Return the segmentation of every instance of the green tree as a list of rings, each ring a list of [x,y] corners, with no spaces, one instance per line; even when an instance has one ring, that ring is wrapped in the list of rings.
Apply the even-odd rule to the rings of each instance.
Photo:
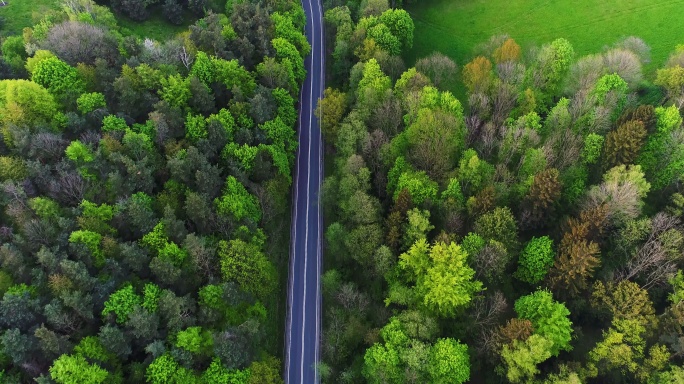
[[[347,104],[346,99],[346,94],[335,89],[329,87],[325,89],[323,99],[319,100],[316,110],[316,116],[320,119],[322,133],[332,142],[336,142],[338,127],[345,113]]]
[[[415,282],[415,291],[423,305],[433,312],[444,317],[450,317],[471,303],[473,295],[483,289],[482,283],[474,279],[475,271],[466,264],[467,254],[460,246],[454,243],[446,244],[438,242],[432,246],[428,245],[425,239],[420,239],[405,253],[400,256],[399,267],[408,273],[411,281]]]
[[[470,377],[470,364],[468,350],[468,346],[460,343],[460,341],[449,338],[444,339],[440,339],[431,347],[428,363],[428,371],[430,375],[430,383],[456,383],[458,384],[466,382]]]
[[[281,377],[281,364],[280,360],[270,355],[269,355],[261,360],[252,362],[249,367],[249,379],[248,384],[282,384],[283,380]]]
[[[387,26],[392,35],[396,37],[401,43],[402,51],[412,48],[413,44],[414,24],[412,19],[408,12],[402,9],[397,8],[395,9],[389,9],[385,11],[380,15],[379,20],[382,23]]]
[[[207,331],[203,331],[202,327],[198,326],[190,327],[177,333],[176,338],[176,346],[196,354],[210,350],[213,342],[210,333]]]
[[[505,246],[508,252],[515,252],[518,246],[517,225],[511,211],[508,207],[497,207],[492,211],[485,213],[476,220],[475,225],[474,232],[487,241],[494,240],[499,242]]]
[[[659,190],[677,181],[684,172],[684,142],[674,133],[681,127],[682,121],[679,110],[675,105],[668,107],[659,107],[654,110],[657,118],[656,132],[648,136],[648,137],[637,160],[637,162],[642,168],[653,186],[654,190]]]
[[[63,355],[58,358],[49,369],[51,378],[60,384],[70,384],[74,383],[93,384],[107,383],[111,378],[108,372],[97,365],[88,363],[82,355],[78,354],[74,355]]]
[[[168,353],[166,353],[158,357],[147,367],[145,375],[148,382],[152,384],[178,384],[185,383],[192,384],[197,383],[197,378],[193,375],[192,371],[182,366]]]
[[[534,237],[527,243],[521,254],[518,262],[519,266],[514,277],[531,284],[536,284],[543,280],[547,273],[549,268],[553,265],[554,261],[553,241],[547,236],[538,237]]]
[[[86,114],[94,111],[98,109],[106,107],[106,101],[104,96],[102,93],[95,92],[91,93],[85,93],[79,96],[77,100],[77,105],[78,109],[81,113]]]
[[[102,237],[103,236],[98,233],[86,230],[79,230],[71,233],[69,237],[69,242],[72,243],[83,244],[91,253],[94,259],[95,266],[102,266],[105,262],[104,258],[104,254],[101,247]]]
[[[53,94],[59,96],[65,96],[72,93],[82,93],[84,85],[80,79],[77,70],[58,58],[54,57],[49,57],[36,63],[32,72],[31,80],[44,87]]]
[[[142,305],[142,300],[140,296],[134,292],[133,286],[129,284],[111,294],[108,300],[104,304],[104,308],[102,312],[102,316],[106,316],[112,311],[116,316],[116,321],[121,324],[125,323],[128,319],[129,314],[131,314],[136,306]]]
[[[432,181],[426,173],[422,171],[407,171],[409,172],[404,172],[399,176],[394,194],[394,200],[396,201],[400,193],[404,190],[408,191],[413,203],[417,205],[421,205],[425,202],[437,200],[438,186],[436,182]]]
[[[504,344],[501,354],[505,367],[507,379],[512,383],[522,383],[531,382],[534,377],[539,371],[537,365],[545,361],[552,356],[551,350],[553,346],[553,342],[538,334],[535,334],[523,341],[514,340],[512,345]]]
[[[604,144],[605,138],[602,136],[594,133],[590,133],[585,137],[584,142],[584,146],[582,150],[581,158],[585,164],[595,164],[599,160],[602,149]]]
[[[189,102],[191,96],[190,85],[190,78],[184,78],[179,74],[160,79],[160,81],[162,88],[159,92],[161,99],[167,102],[172,106],[181,109],[187,108],[188,100]]]
[[[514,307],[519,318],[523,319],[530,320],[533,326],[535,333],[549,340],[553,344],[549,347],[551,355],[557,356],[561,350],[568,351],[572,349],[570,342],[572,338],[572,323],[568,317],[570,313],[563,303],[555,302],[551,293],[544,290],[539,290],[531,294],[519,298],[515,303]]]
[[[7,124],[24,125],[33,126],[43,124],[51,125],[55,120],[58,115],[57,104],[51,94],[43,87],[33,82],[25,80],[0,80],[0,120]]]
[[[251,219],[253,223],[258,223],[261,218],[261,210],[257,199],[248,192],[243,185],[232,176],[227,176],[223,195],[214,201],[218,213],[222,215],[230,216],[238,220],[245,218]]]
[[[223,277],[228,281],[236,281],[244,291],[255,294],[262,299],[272,292],[275,287],[276,281],[276,272],[274,266],[263,253],[259,245],[236,239],[228,241],[220,241],[218,253]]]

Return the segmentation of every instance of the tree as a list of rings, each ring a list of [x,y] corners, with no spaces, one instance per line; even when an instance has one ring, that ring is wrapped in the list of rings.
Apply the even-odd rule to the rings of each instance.
[[[606,137],[604,150],[605,164],[607,168],[623,164],[630,164],[634,163],[645,140],[647,134],[644,124],[640,121],[631,121],[621,125],[615,130],[610,132]]]
[[[475,223],[474,232],[481,236],[485,241],[494,240],[504,245],[508,252],[515,252],[518,246],[517,225],[512,213],[508,207],[498,207],[491,211],[486,213],[479,217]]]
[[[414,172],[411,171],[403,173],[399,176],[394,194],[395,201],[397,200],[401,191],[406,190],[410,196],[413,203],[417,205],[420,205],[427,201],[436,201],[438,188],[437,183],[431,180],[424,171]]]
[[[409,149],[408,153],[411,160],[419,169],[424,170],[432,179],[442,180],[447,172],[453,168],[462,151],[465,135],[461,124],[454,115],[441,111],[431,111],[427,109],[421,109],[414,123],[409,126],[406,131]]]
[[[641,166],[653,186],[654,190],[659,190],[677,181],[684,170],[684,143],[681,138],[676,132],[681,126],[682,120],[679,110],[675,105],[667,108],[663,107],[656,108],[655,112],[657,119],[656,132],[648,137],[637,160],[637,164]]]
[[[49,94],[47,90],[36,83],[24,80],[0,80],[0,106],[3,111],[0,115],[0,119],[7,124],[34,126],[39,125],[51,125],[57,115],[57,105],[53,97]]]
[[[569,218],[568,222],[569,230],[563,234],[559,249],[559,254],[552,268],[549,273],[549,278],[551,285],[556,292],[563,292],[575,294],[587,287],[587,280],[592,277],[595,269],[600,265],[601,261],[599,257],[600,251],[598,246],[595,242],[586,240],[590,233],[590,223]]]
[[[614,319],[609,330],[603,332],[603,339],[589,353],[589,361],[587,368],[587,377],[595,377],[602,375],[607,375],[615,371],[619,372],[625,376],[632,377],[641,382],[646,381],[652,374],[665,368],[670,357],[666,347],[661,345],[653,345],[646,355],[646,343],[642,336],[644,329],[640,324],[638,320]]]
[[[244,291],[255,294],[258,297],[263,298],[270,294],[275,287],[276,272],[274,267],[261,250],[257,244],[247,243],[242,240],[237,239],[228,241],[220,241],[219,244],[218,254],[224,279],[237,282]]]
[[[467,307],[470,303],[474,294],[482,290],[482,283],[473,279],[475,272],[466,263],[467,254],[456,243],[446,244],[437,242],[433,246],[429,246],[425,239],[421,239],[411,246],[410,250],[400,256],[399,267],[411,276],[409,280],[415,283],[415,292],[424,306],[433,312],[444,317],[453,316],[457,311]]]
[[[31,80],[47,89],[53,94],[57,96],[66,96],[75,93],[81,93],[84,86],[78,75],[77,70],[63,61],[55,57],[50,57],[36,63],[32,71]]]
[[[50,369],[50,374],[53,380],[61,384],[79,383],[90,384],[95,384],[106,383],[110,378],[108,372],[97,365],[88,363],[84,357],[80,354],[74,355],[63,355],[54,362]]]
[[[493,57],[496,64],[504,63],[510,61],[519,61],[521,53],[521,47],[511,38],[507,38],[500,47],[496,48],[493,54]]]
[[[323,99],[319,100],[316,110],[316,116],[320,119],[322,132],[328,137],[331,142],[335,142],[339,124],[341,121],[346,111],[346,94],[335,89],[329,87],[325,89]]]
[[[281,364],[280,360],[272,356],[269,355],[260,361],[253,361],[249,368],[249,379],[248,384],[282,384],[283,380],[280,373],[281,369]]]
[[[546,360],[552,356],[551,350],[553,342],[538,334],[535,334],[523,341],[514,340],[512,345],[504,345],[501,354],[503,360],[506,367],[506,377],[512,383],[530,382],[539,371],[537,365]]]
[[[183,10],[181,4],[179,4],[177,0],[165,0],[162,9],[164,15],[172,24],[179,25],[183,24]]]
[[[527,243],[520,256],[518,269],[515,275],[518,279],[527,282],[531,284],[535,284],[543,280],[554,261],[553,241],[547,236],[543,236],[538,238],[534,237]]]
[[[102,93],[94,92],[92,93],[85,93],[79,96],[77,100],[77,106],[79,111],[84,114],[87,114],[101,108],[106,108],[106,101],[104,96]]]
[[[50,28],[47,38],[41,43],[41,47],[52,52],[70,65],[76,66],[79,62],[89,65],[94,65],[98,59],[103,60],[111,65],[119,60],[119,53],[116,39],[111,35],[102,27],[88,23],[84,23],[73,21],[66,21]]]
[[[657,328],[658,320],[655,315],[655,310],[646,290],[641,288],[638,284],[627,280],[623,280],[616,284],[609,283],[605,285],[600,281],[594,283],[592,295],[592,306],[604,309],[611,314],[612,319],[621,320],[637,320],[644,329],[653,329]]]
[[[415,67],[419,72],[430,78],[435,87],[439,89],[448,89],[455,79],[457,68],[455,62],[445,55],[438,52],[434,52],[429,56],[418,60]]]
[[[570,342],[572,338],[572,323],[568,317],[570,313],[563,303],[555,302],[550,292],[543,290],[539,290],[531,294],[521,297],[516,301],[514,306],[519,318],[530,320],[534,329],[535,334],[539,335],[550,341],[552,344],[549,348],[551,355],[557,356],[561,350],[568,351],[572,349]]]
[[[159,91],[160,98],[168,103],[173,107],[181,109],[186,106],[191,96],[190,85],[190,78],[184,78],[180,75],[176,74],[167,78],[161,78],[160,83],[162,87]]]
[[[684,94],[684,68],[678,65],[673,67],[658,69],[656,75],[656,79],[654,84],[664,88],[669,98],[680,106],[682,102],[682,97]]]
[[[401,50],[412,49],[413,43],[414,23],[408,12],[402,9],[389,9],[383,12],[379,17],[379,21],[388,27],[390,33],[400,41],[402,46]]]
[[[223,195],[219,198],[215,199],[214,203],[219,214],[233,217],[237,220],[241,220],[246,217],[256,224],[261,220],[261,211],[257,199],[248,192],[243,185],[232,176],[227,176]]]
[[[111,294],[108,300],[104,304],[104,308],[102,312],[102,316],[106,316],[112,311],[116,316],[116,321],[121,324],[126,322],[128,320],[128,316],[132,313],[136,306],[142,305],[142,299],[133,289],[132,285],[128,285]]]
[[[430,356],[428,360],[428,370],[430,374],[430,383],[465,383],[470,377],[470,364],[467,345],[461,343],[457,340],[448,338],[446,339],[440,339],[434,344],[430,350]]]
[[[558,170],[554,168],[550,168],[536,174],[534,177],[525,201],[529,204],[529,208],[524,212],[523,217],[526,226],[534,227],[548,221],[554,210],[554,205],[561,196],[561,184],[559,178],[560,174]]]
[[[463,80],[470,93],[486,92],[491,84],[492,78],[492,64],[488,59],[482,56],[478,56],[470,62],[465,65],[463,69]]]
[[[533,80],[536,87],[541,90],[546,99],[557,92],[565,75],[568,71],[574,54],[574,49],[567,39],[559,38],[550,43],[543,46],[537,56],[537,61],[533,75]]]

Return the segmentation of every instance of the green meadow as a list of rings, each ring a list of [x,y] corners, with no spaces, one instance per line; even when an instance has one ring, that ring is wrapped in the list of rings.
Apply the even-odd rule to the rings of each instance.
[[[21,34],[24,27],[32,27],[46,12],[55,9],[59,9],[62,0],[6,0],[7,6],[0,6],[0,15],[4,20],[4,24],[0,29],[0,36],[5,36]],[[152,10],[150,19],[143,22],[137,22],[122,16],[117,16],[118,23],[123,29],[123,34],[132,34],[141,37],[147,37],[162,41],[176,34],[187,30],[189,25],[195,21],[195,17],[189,13],[185,13],[185,22],[181,25],[174,25],[169,23],[161,14],[161,9],[157,8]]]
[[[506,34],[515,39],[525,50],[561,37],[568,39],[572,43],[577,56],[598,52],[626,36],[636,36],[642,38],[651,48],[652,61],[647,68],[648,73],[662,65],[676,45],[684,43],[684,0],[574,0],[570,1],[552,0],[419,0],[406,7],[415,21],[414,48],[406,54],[407,64],[412,65],[417,59],[428,55],[434,51],[439,51],[453,58],[461,68],[471,59],[477,46],[486,41],[493,35]]]
[[[5,36],[15,34],[21,34],[24,27],[29,27],[33,25],[35,21],[39,20],[41,15],[45,12],[59,7],[59,0],[6,0],[6,6],[0,6],[0,15],[4,20],[4,24],[0,29],[0,36]]]

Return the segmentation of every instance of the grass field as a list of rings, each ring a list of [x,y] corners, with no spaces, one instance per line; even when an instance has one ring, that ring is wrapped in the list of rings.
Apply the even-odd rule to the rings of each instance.
[[[417,3],[408,5],[407,9],[411,14],[416,25],[413,49],[406,54],[407,64],[412,65],[416,59],[426,56],[436,50],[454,58],[460,68],[471,59],[476,46],[488,40],[492,35],[507,34],[516,40],[525,49],[551,41],[562,36],[571,42],[578,56],[599,52],[605,45],[611,45],[621,38],[632,35],[642,38],[651,48],[652,62],[645,68],[649,74],[662,65],[677,44],[684,44],[684,28],[680,25],[684,17],[684,0],[575,0],[571,1],[551,0],[417,0]]]
[[[52,9],[58,9],[62,0],[6,0],[8,5],[0,7],[0,17],[4,18],[4,25],[0,30],[0,36],[5,36],[21,34],[24,27],[32,27],[35,22],[39,20],[44,13]],[[186,13],[185,17],[186,21],[183,25],[176,26],[166,21],[159,9],[153,9],[151,17],[144,22],[137,22],[122,16],[117,17],[118,25],[122,27],[125,34],[133,34],[142,37],[149,37],[161,41],[173,36],[188,29],[188,26],[195,21],[195,17],[191,13]]]
[[[174,25],[168,22],[160,12],[152,12],[149,19],[143,22],[138,22],[123,16],[117,17],[117,21],[120,27],[124,28],[123,34],[132,34],[141,37],[148,37],[160,41],[164,41],[184,31],[188,30],[188,26],[196,20],[189,12],[185,16],[185,22],[181,25]]]
[[[4,24],[0,30],[0,36],[6,36],[16,34],[21,34],[24,27],[28,27],[34,25],[34,15],[38,20],[41,14],[48,10],[57,8],[59,5],[59,0],[6,0],[7,6],[0,6],[0,15],[4,20]]]

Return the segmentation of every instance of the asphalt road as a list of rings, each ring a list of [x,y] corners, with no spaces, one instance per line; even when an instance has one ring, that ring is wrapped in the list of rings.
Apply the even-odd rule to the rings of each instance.
[[[320,352],[321,318],[321,299],[320,280],[322,249],[322,222],[320,204],[320,189],[323,175],[322,140],[318,120],[314,114],[318,100],[322,97],[324,86],[323,12],[320,0],[301,0],[306,16],[306,24],[305,33],[312,47],[310,56],[304,60],[307,76],[301,91],[298,130],[299,147],[297,153],[294,177],[293,207],[288,294],[288,307],[285,343],[285,367],[284,378],[286,384],[314,384],[320,381],[315,363],[319,361]]]

